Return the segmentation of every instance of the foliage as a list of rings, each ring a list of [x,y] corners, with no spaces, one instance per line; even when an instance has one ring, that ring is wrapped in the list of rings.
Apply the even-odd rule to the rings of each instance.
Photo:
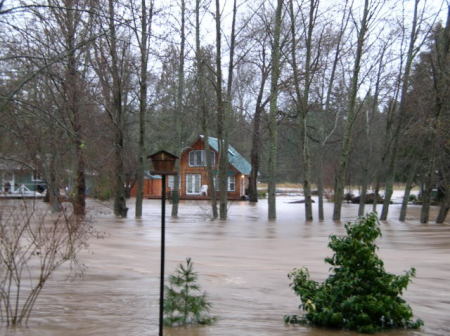
[[[164,305],[164,310],[165,316],[164,321],[165,325],[172,326],[182,326],[190,324],[211,324],[216,318],[208,316],[211,306],[207,299],[206,293],[201,293],[200,287],[197,283],[198,278],[198,274],[193,271],[193,264],[190,258],[186,258],[186,265],[180,263],[175,271],[175,273],[169,277],[170,286],[165,286],[166,295]]]
[[[285,323],[305,323],[318,326],[354,330],[364,333],[373,333],[384,329],[399,328],[418,328],[424,323],[419,319],[414,322],[411,307],[400,297],[415,274],[415,268],[410,269],[403,275],[396,275],[388,273],[384,270],[383,262],[376,254],[377,247],[374,242],[381,234],[376,215],[372,213],[353,224],[349,223],[345,225],[347,235],[342,237],[331,235],[329,247],[336,253],[330,258],[324,260],[331,265],[331,275],[322,283],[311,280],[307,268],[295,269],[287,276],[292,282],[290,286],[300,298],[302,303],[300,307],[307,313],[303,316],[285,316]]]
[[[105,176],[101,177],[95,181],[95,186],[93,190],[93,197],[98,199],[104,201],[111,199],[113,192],[111,182],[109,178]]]
[[[417,195],[413,194],[411,194],[410,196],[409,194],[408,200],[411,202],[416,202],[418,200]]]

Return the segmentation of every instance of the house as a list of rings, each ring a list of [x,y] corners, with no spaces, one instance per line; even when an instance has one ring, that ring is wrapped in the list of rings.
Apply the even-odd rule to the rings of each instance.
[[[144,186],[143,190],[145,199],[146,198],[159,198],[161,197],[161,193],[162,179],[160,175],[153,175],[148,171],[144,171]],[[136,182],[131,189],[130,192],[130,196],[132,197],[136,197],[137,193],[137,187]]]
[[[191,200],[205,200],[210,198],[211,192],[208,188],[208,174],[206,164],[204,136],[200,136],[180,154],[180,199]],[[229,145],[228,152],[228,160],[229,164],[227,172],[227,188],[229,200],[239,200],[245,197],[248,186],[248,181],[251,170],[251,165],[236,149]],[[161,178],[158,176],[151,176],[147,174],[144,181],[144,197],[149,198],[161,198]],[[218,139],[213,137],[208,137],[209,146],[212,153],[212,166],[216,181],[218,170],[218,151],[219,153]],[[174,187],[174,176],[169,175],[167,179],[167,191],[169,196]],[[131,196],[136,196],[136,185],[131,190]],[[214,184],[217,190],[217,183]]]
[[[46,183],[39,175],[36,170],[32,169],[30,166],[11,160],[6,160],[0,159],[0,195],[3,197],[11,197],[15,195],[20,196],[41,196],[41,194],[46,188]]]

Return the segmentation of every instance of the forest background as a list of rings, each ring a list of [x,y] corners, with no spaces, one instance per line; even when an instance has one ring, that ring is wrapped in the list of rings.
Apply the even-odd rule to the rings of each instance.
[[[70,199],[77,215],[85,215],[87,180],[96,180],[90,196],[114,199],[114,213],[119,216],[127,216],[126,198],[131,187],[137,184],[136,217],[142,216],[142,185],[147,155],[162,148],[178,154],[200,134],[219,138],[219,198],[211,201],[213,217],[227,218],[226,179],[227,149],[230,144],[251,160],[250,201],[257,201],[257,180],[268,183],[269,218],[276,218],[275,195],[277,182],[301,183],[305,197],[305,219],[323,218],[323,201],[327,193],[334,202],[333,219],[339,220],[346,185],[358,185],[361,195],[358,213],[363,215],[368,191],[384,196],[379,218],[386,220],[395,183],[403,183],[405,194],[401,217],[405,218],[411,187],[421,186],[421,222],[428,222],[434,189],[440,191],[438,223],[445,221],[450,205],[450,166],[449,55],[450,31],[446,1],[349,0],[205,1],[107,0],[0,1],[0,159],[27,165],[40,172],[47,182],[50,201],[55,212],[60,209],[60,188],[70,186]],[[318,214],[312,214],[312,192],[318,195]],[[177,216],[178,204],[176,191],[171,215]],[[209,182],[212,191],[216,188],[212,177]]]

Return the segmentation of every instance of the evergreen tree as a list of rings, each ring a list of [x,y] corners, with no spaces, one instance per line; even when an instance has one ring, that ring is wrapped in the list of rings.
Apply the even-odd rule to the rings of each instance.
[[[193,264],[190,258],[186,258],[186,265],[180,263],[175,271],[175,273],[169,277],[169,281],[170,285],[165,288],[166,295],[165,299],[164,308],[165,317],[164,322],[166,326],[182,326],[190,324],[211,324],[216,318],[209,316],[211,305],[208,301],[205,292],[201,292],[200,287],[197,283],[198,278],[198,274],[193,271]]]
[[[399,276],[385,272],[383,262],[376,254],[377,247],[374,242],[381,234],[376,215],[372,213],[353,224],[349,223],[345,225],[347,235],[342,237],[331,236],[329,246],[335,253],[332,257],[324,260],[332,266],[332,274],[322,283],[310,280],[308,270],[304,268],[294,270],[288,275],[292,281],[291,286],[302,301],[301,307],[306,311],[305,317],[291,316],[285,316],[286,323],[305,323],[325,327],[354,330],[365,333],[373,333],[384,329],[403,328],[418,328],[424,323],[419,319],[414,322],[412,310],[408,304],[400,297],[415,274],[415,268],[410,269],[403,275]]]

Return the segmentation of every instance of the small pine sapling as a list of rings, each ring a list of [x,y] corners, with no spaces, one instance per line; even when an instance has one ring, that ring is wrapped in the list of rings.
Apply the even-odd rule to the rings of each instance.
[[[331,235],[329,247],[335,252],[333,256],[324,260],[331,265],[331,274],[322,284],[310,279],[309,273],[306,268],[294,269],[288,276],[292,282],[290,286],[300,298],[302,303],[300,307],[306,312],[303,316],[285,316],[285,323],[299,323],[332,328],[353,330],[364,333],[372,333],[387,329],[404,328],[418,328],[424,323],[420,320],[413,320],[412,308],[400,297],[415,274],[414,267],[401,276],[385,272],[383,262],[376,254],[377,247],[374,242],[381,234],[376,214],[372,213],[353,224],[349,223],[344,226],[348,235],[341,237]]]
[[[175,273],[169,277],[169,286],[165,287],[166,296],[165,294],[164,313],[165,313],[164,324],[168,326],[182,326],[196,324],[211,324],[216,318],[209,316],[211,305],[208,300],[205,292],[202,293],[198,284],[197,285],[198,273],[193,271],[193,264],[190,258],[186,258],[186,264],[180,263],[175,271]]]

